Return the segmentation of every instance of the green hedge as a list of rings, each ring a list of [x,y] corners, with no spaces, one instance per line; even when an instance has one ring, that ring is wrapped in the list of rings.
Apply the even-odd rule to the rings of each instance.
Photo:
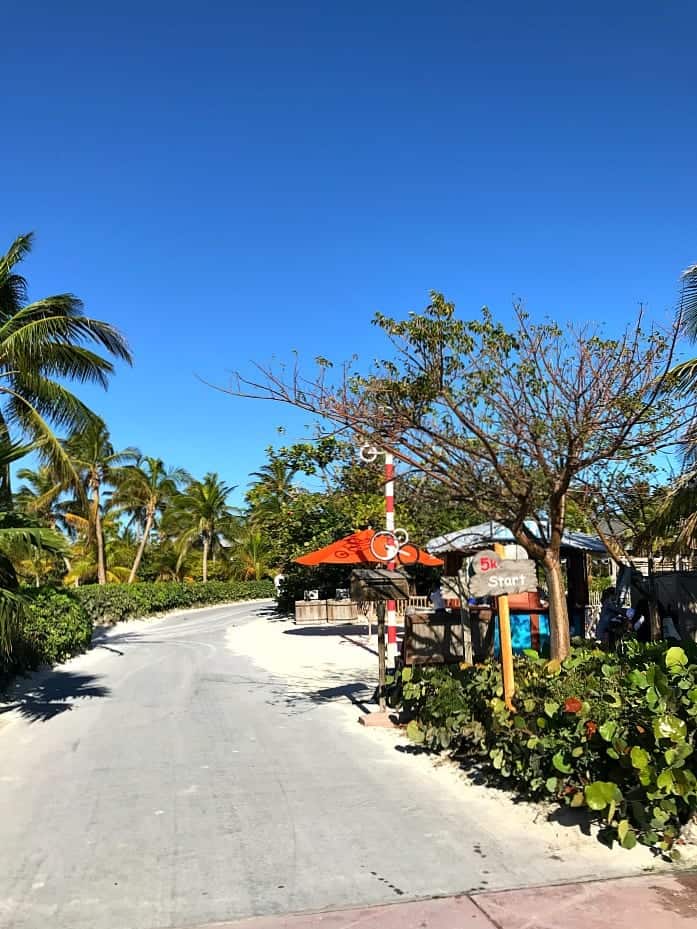
[[[46,588],[39,590],[23,591],[27,604],[26,611],[13,638],[10,654],[0,654],[0,676],[36,668],[40,665],[60,662],[71,656],[85,651],[89,645],[92,634],[92,622],[86,610],[72,592]]]
[[[273,597],[274,587],[272,581],[250,582],[232,582],[210,581],[206,583],[145,583],[129,585],[87,586],[75,589],[44,588],[39,590],[27,589],[22,592],[27,604],[25,615],[13,637],[11,652],[0,654],[0,681],[8,676],[46,664],[52,664],[85,651],[89,646],[94,625],[151,615],[172,610],[242,600],[249,600]]]
[[[514,714],[505,709],[500,669],[494,661],[475,667],[404,669],[395,686],[391,702],[403,706],[412,719],[406,730],[411,739],[435,750],[452,750],[474,761],[491,781],[505,784],[524,796],[554,798],[573,807],[586,807],[604,821],[603,836],[629,848],[641,841],[677,858],[674,846],[682,825],[697,812],[697,785],[693,754],[697,732],[697,653],[691,644],[681,647],[633,645],[631,654],[622,660],[598,650],[576,650],[562,663],[544,660],[532,652],[515,663],[516,689]]]
[[[238,581],[216,581],[188,583],[166,582],[107,585],[91,585],[78,588],[73,591],[94,624],[116,622],[132,618],[137,618],[174,610],[227,602],[270,598],[274,596],[274,587],[271,580],[242,582]]]

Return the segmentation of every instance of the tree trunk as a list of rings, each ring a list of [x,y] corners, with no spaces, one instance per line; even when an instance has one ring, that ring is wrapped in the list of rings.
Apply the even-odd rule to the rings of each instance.
[[[134,583],[137,573],[154,521],[154,514],[148,511],[141,541],[140,541],[128,579],[129,584]]]
[[[544,568],[548,587],[550,623],[550,654],[552,659],[563,660],[570,652],[570,634],[568,612],[561,563],[557,554],[547,552],[544,559]]]
[[[11,485],[10,465],[8,464],[0,468],[0,510],[9,512],[14,509]],[[0,441],[5,442],[9,444],[11,441],[7,424],[3,416],[0,414]]]
[[[99,482],[93,482],[93,498],[95,529],[97,552],[97,565],[98,585],[106,585],[106,569],[103,533],[100,506]]]
[[[203,581],[205,584],[208,579],[208,561],[209,541],[208,537],[204,534],[203,543],[202,577]]]
[[[0,510],[8,512],[13,510],[13,500],[11,487],[10,466],[5,464],[0,470]]]

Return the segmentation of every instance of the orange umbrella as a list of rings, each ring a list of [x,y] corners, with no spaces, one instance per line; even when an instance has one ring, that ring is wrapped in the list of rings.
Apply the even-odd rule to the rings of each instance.
[[[321,549],[296,558],[295,562],[308,566],[316,566],[322,564],[374,564],[378,561],[371,550],[370,543],[376,533],[372,528],[355,532]],[[419,564],[434,567],[444,565],[442,560],[408,543],[400,549],[396,562],[402,565]],[[381,538],[374,546],[379,554],[382,554],[381,547],[388,549]]]

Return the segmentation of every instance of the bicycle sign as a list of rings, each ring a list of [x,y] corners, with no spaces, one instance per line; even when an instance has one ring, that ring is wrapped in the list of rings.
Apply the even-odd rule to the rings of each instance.
[[[382,530],[375,532],[370,541],[370,550],[372,554],[377,562],[391,562],[397,560],[402,560],[400,556],[408,545],[409,537],[406,530],[400,528],[392,530]]]

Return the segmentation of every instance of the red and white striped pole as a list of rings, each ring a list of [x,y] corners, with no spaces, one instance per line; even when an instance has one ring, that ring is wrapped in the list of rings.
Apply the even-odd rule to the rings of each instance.
[[[394,458],[392,453],[385,451],[385,522],[387,531],[393,534],[395,527],[394,500]],[[397,644],[396,604],[394,600],[388,600],[386,613],[387,629],[387,665],[392,668],[396,667]],[[396,570],[395,560],[388,562],[388,570]]]

